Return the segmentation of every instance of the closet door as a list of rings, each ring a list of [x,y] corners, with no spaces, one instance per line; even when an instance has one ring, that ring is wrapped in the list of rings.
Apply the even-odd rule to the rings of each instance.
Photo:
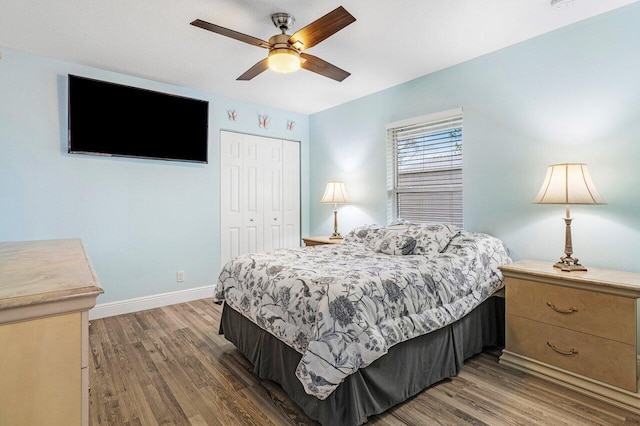
[[[243,164],[243,173],[244,181],[241,189],[243,204],[243,239],[241,242],[241,254],[258,252],[264,250],[264,241],[262,231],[264,227],[263,206],[263,195],[264,187],[263,183],[262,146],[262,142],[257,138],[248,135],[244,135],[243,145],[244,149]]]
[[[300,246],[300,186],[299,143],[257,136],[221,131],[221,261],[223,265],[233,258],[241,254]]]
[[[264,225],[263,210],[263,184],[261,158],[261,146],[258,141],[246,135],[230,132],[221,132],[221,260],[222,264],[241,254],[263,251],[263,229]]]
[[[283,200],[283,246],[288,248],[300,246],[301,237],[300,232],[300,143],[297,142],[282,140],[282,150]]]
[[[282,152],[283,154],[282,141],[268,138],[262,138],[260,142],[263,150],[263,168],[264,184],[263,188],[264,212],[264,251],[279,249],[284,247],[283,242],[283,181],[282,177],[283,169]]]
[[[243,193],[242,189],[244,180],[243,173],[243,135],[227,132],[221,132],[221,240],[221,266],[232,258],[241,254],[241,245],[244,219],[243,214]]]

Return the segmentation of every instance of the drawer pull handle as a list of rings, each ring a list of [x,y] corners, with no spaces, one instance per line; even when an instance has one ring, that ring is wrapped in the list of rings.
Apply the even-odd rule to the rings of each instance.
[[[550,342],[547,342],[547,345],[552,349],[558,353],[562,354],[563,355],[577,355],[579,352],[573,348],[568,351],[564,351],[559,349],[554,345]]]
[[[558,309],[552,302],[547,302],[547,306],[548,306],[555,311],[559,313],[565,314],[569,314],[573,313],[578,312],[578,308],[574,307],[572,307],[567,310]]]

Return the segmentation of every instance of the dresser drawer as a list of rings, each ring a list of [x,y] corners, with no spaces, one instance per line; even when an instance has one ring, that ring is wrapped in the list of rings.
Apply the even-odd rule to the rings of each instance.
[[[560,286],[545,284],[537,282],[514,278],[506,278],[506,314],[511,314],[578,331],[633,345],[636,345],[636,308],[635,299]]]
[[[635,345],[627,344],[543,323],[514,315],[508,314],[506,324],[506,349],[524,356],[610,384],[632,392],[637,392],[637,370],[636,349]]]

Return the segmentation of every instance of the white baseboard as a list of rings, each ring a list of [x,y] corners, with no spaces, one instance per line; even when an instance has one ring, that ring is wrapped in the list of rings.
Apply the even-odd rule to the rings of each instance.
[[[134,312],[196,300],[213,297],[215,286],[211,285],[201,287],[188,289],[165,293],[141,297],[120,301],[97,304],[94,308],[89,311],[89,319],[91,320],[109,317]]]

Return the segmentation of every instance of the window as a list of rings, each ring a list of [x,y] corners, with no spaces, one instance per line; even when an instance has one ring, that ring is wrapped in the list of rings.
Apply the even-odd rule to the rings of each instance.
[[[387,158],[388,168],[387,178],[388,186],[388,217],[389,221],[399,218],[417,222],[430,222],[447,223],[463,227],[462,172],[462,108],[394,123],[387,125],[388,154]]]

